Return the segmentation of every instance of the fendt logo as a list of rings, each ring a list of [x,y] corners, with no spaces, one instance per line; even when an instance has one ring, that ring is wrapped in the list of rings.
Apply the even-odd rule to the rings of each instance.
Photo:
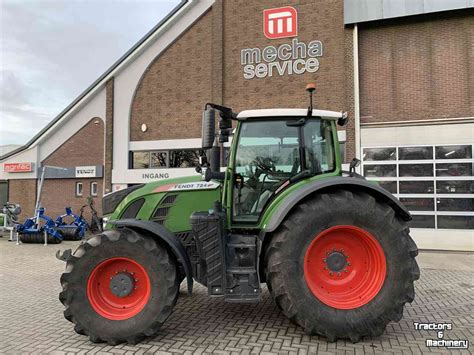
[[[283,7],[265,10],[264,10],[263,14],[264,20],[264,32],[265,36],[269,39],[274,39],[292,37],[297,36],[297,13],[296,9],[290,6],[286,6],[288,7]]]

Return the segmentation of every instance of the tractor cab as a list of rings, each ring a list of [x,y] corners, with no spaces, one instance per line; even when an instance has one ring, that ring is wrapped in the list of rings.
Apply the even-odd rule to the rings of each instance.
[[[306,109],[268,109],[243,111],[237,114],[228,108],[212,104],[207,104],[203,116],[203,149],[211,151],[210,158],[211,164],[207,166],[207,159],[203,159],[207,168],[205,176],[206,180],[220,180],[226,187],[222,200],[223,204],[227,209],[229,221],[234,225],[247,225],[255,227],[269,203],[286,189],[303,180],[337,175],[341,174],[341,164],[336,124],[344,125],[347,121],[347,113],[312,109],[312,99],[313,85],[307,88],[310,94],[310,107]],[[228,136],[234,134],[226,173],[221,173],[218,163],[220,161],[218,144],[228,141]],[[218,123],[219,131],[215,134],[215,110],[219,111]],[[237,122],[235,130],[231,130],[233,120]]]

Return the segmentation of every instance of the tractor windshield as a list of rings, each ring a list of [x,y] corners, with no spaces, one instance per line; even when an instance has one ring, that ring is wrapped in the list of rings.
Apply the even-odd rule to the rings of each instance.
[[[302,124],[298,124],[298,119],[292,118],[284,118],[280,120],[259,120],[243,122],[241,126],[235,161],[235,169],[233,205],[233,220],[241,222],[253,222],[257,221],[268,200],[278,191],[289,183],[290,178],[304,171],[310,175],[315,175],[333,171],[335,167],[334,145],[332,137],[331,121],[311,119]]]

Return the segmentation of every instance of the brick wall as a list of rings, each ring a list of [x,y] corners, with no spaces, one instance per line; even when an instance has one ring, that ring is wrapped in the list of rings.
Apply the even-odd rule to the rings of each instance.
[[[48,165],[64,167],[69,167],[95,165],[104,165],[104,124],[101,118],[93,118],[73,136],[62,145],[42,162],[43,165]],[[101,199],[103,188],[103,183],[102,178],[89,179],[79,178],[77,179],[46,179],[44,183],[42,197],[42,206],[45,207],[47,215],[53,218],[60,214],[64,214],[64,208],[68,206],[72,207],[74,212],[78,213],[81,206],[86,203],[86,197],[90,195],[90,181],[98,181],[98,197],[94,198],[96,208],[101,214]],[[78,181],[83,182],[83,197],[75,197],[75,186]]]
[[[96,181],[98,184],[99,197],[94,197],[94,205],[100,215],[101,213],[101,195],[103,180],[96,178],[83,178],[81,179],[46,179],[44,185],[42,195],[42,204],[45,209],[45,214],[54,219],[58,216],[65,213],[65,207],[71,207],[74,213],[79,214],[81,206],[86,204],[86,197],[90,195],[90,183]],[[76,182],[83,182],[83,197],[76,197],[75,192]],[[91,216],[88,208],[86,208],[86,212],[84,215],[89,222],[90,220]]]
[[[69,167],[93,165],[104,165],[104,124],[102,118],[92,118],[87,124],[80,129],[71,137],[65,142],[55,151],[42,161],[42,165],[48,165],[64,167]]]
[[[211,77],[212,65],[212,10],[205,14],[161,55],[157,57],[145,72],[137,88],[131,109],[130,128],[130,137],[131,141],[146,140],[196,138],[201,136],[201,126],[202,110],[205,103],[211,101],[212,91]],[[144,122],[149,128],[146,132],[141,132],[141,126]]]
[[[299,108],[308,106],[308,97],[304,90],[307,83],[316,82],[315,107],[338,111],[347,109],[345,99],[346,68],[344,56],[345,36],[345,30],[343,22],[343,2],[331,0],[289,2],[285,0],[265,1],[224,1],[224,46],[225,50],[224,77],[224,102],[237,111],[250,108]],[[323,44],[323,56],[318,58],[321,66],[318,71],[314,73],[297,74],[259,78],[248,80],[243,78],[243,68],[240,62],[240,50],[246,48],[258,48],[262,49],[270,45],[277,47],[284,43],[291,43],[291,38],[272,40],[265,38],[262,27],[263,9],[292,5],[298,12],[299,29],[297,38],[302,42],[306,43],[313,40],[320,40]]]
[[[362,122],[447,118],[474,116],[474,24],[472,12],[463,10],[426,16],[419,16],[380,23],[360,27],[360,89]]]
[[[230,106],[237,111],[252,108],[295,107],[308,107],[308,98],[304,88],[308,82],[317,82],[315,101],[318,108],[333,110],[346,110],[353,114],[353,100],[347,100],[346,90],[352,89],[352,62],[346,59],[347,46],[352,51],[352,30],[343,28],[343,2],[338,0],[313,1],[307,0],[294,4],[287,1],[224,1],[218,0],[210,11],[202,16],[194,25],[153,62],[144,74],[138,86],[132,106],[130,126],[131,140],[146,140],[194,138],[201,136],[201,119],[203,104],[211,100]],[[291,43],[291,38],[271,41],[264,36],[262,26],[263,10],[290,4],[298,10],[299,40],[306,43],[312,40],[322,40],[324,55],[319,58],[320,70],[312,74],[274,76],[270,78],[245,80],[240,62],[240,50],[246,48],[263,48],[269,45],[277,46],[283,43]],[[148,132],[140,132],[141,123],[147,123]],[[348,143],[348,155],[353,156],[353,143]],[[353,131],[352,126],[346,128]]]
[[[16,203],[21,205],[22,211],[20,218],[21,223],[23,223],[24,219],[33,216],[35,208],[36,197],[37,189],[37,179],[11,179],[8,184],[9,192],[9,202]]]

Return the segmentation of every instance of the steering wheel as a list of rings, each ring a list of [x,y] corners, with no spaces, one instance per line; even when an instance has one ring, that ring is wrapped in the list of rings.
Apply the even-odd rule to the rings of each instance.
[[[276,166],[275,162],[272,158],[268,157],[256,157],[254,161],[257,168],[258,168],[264,172],[269,173],[276,172]]]

